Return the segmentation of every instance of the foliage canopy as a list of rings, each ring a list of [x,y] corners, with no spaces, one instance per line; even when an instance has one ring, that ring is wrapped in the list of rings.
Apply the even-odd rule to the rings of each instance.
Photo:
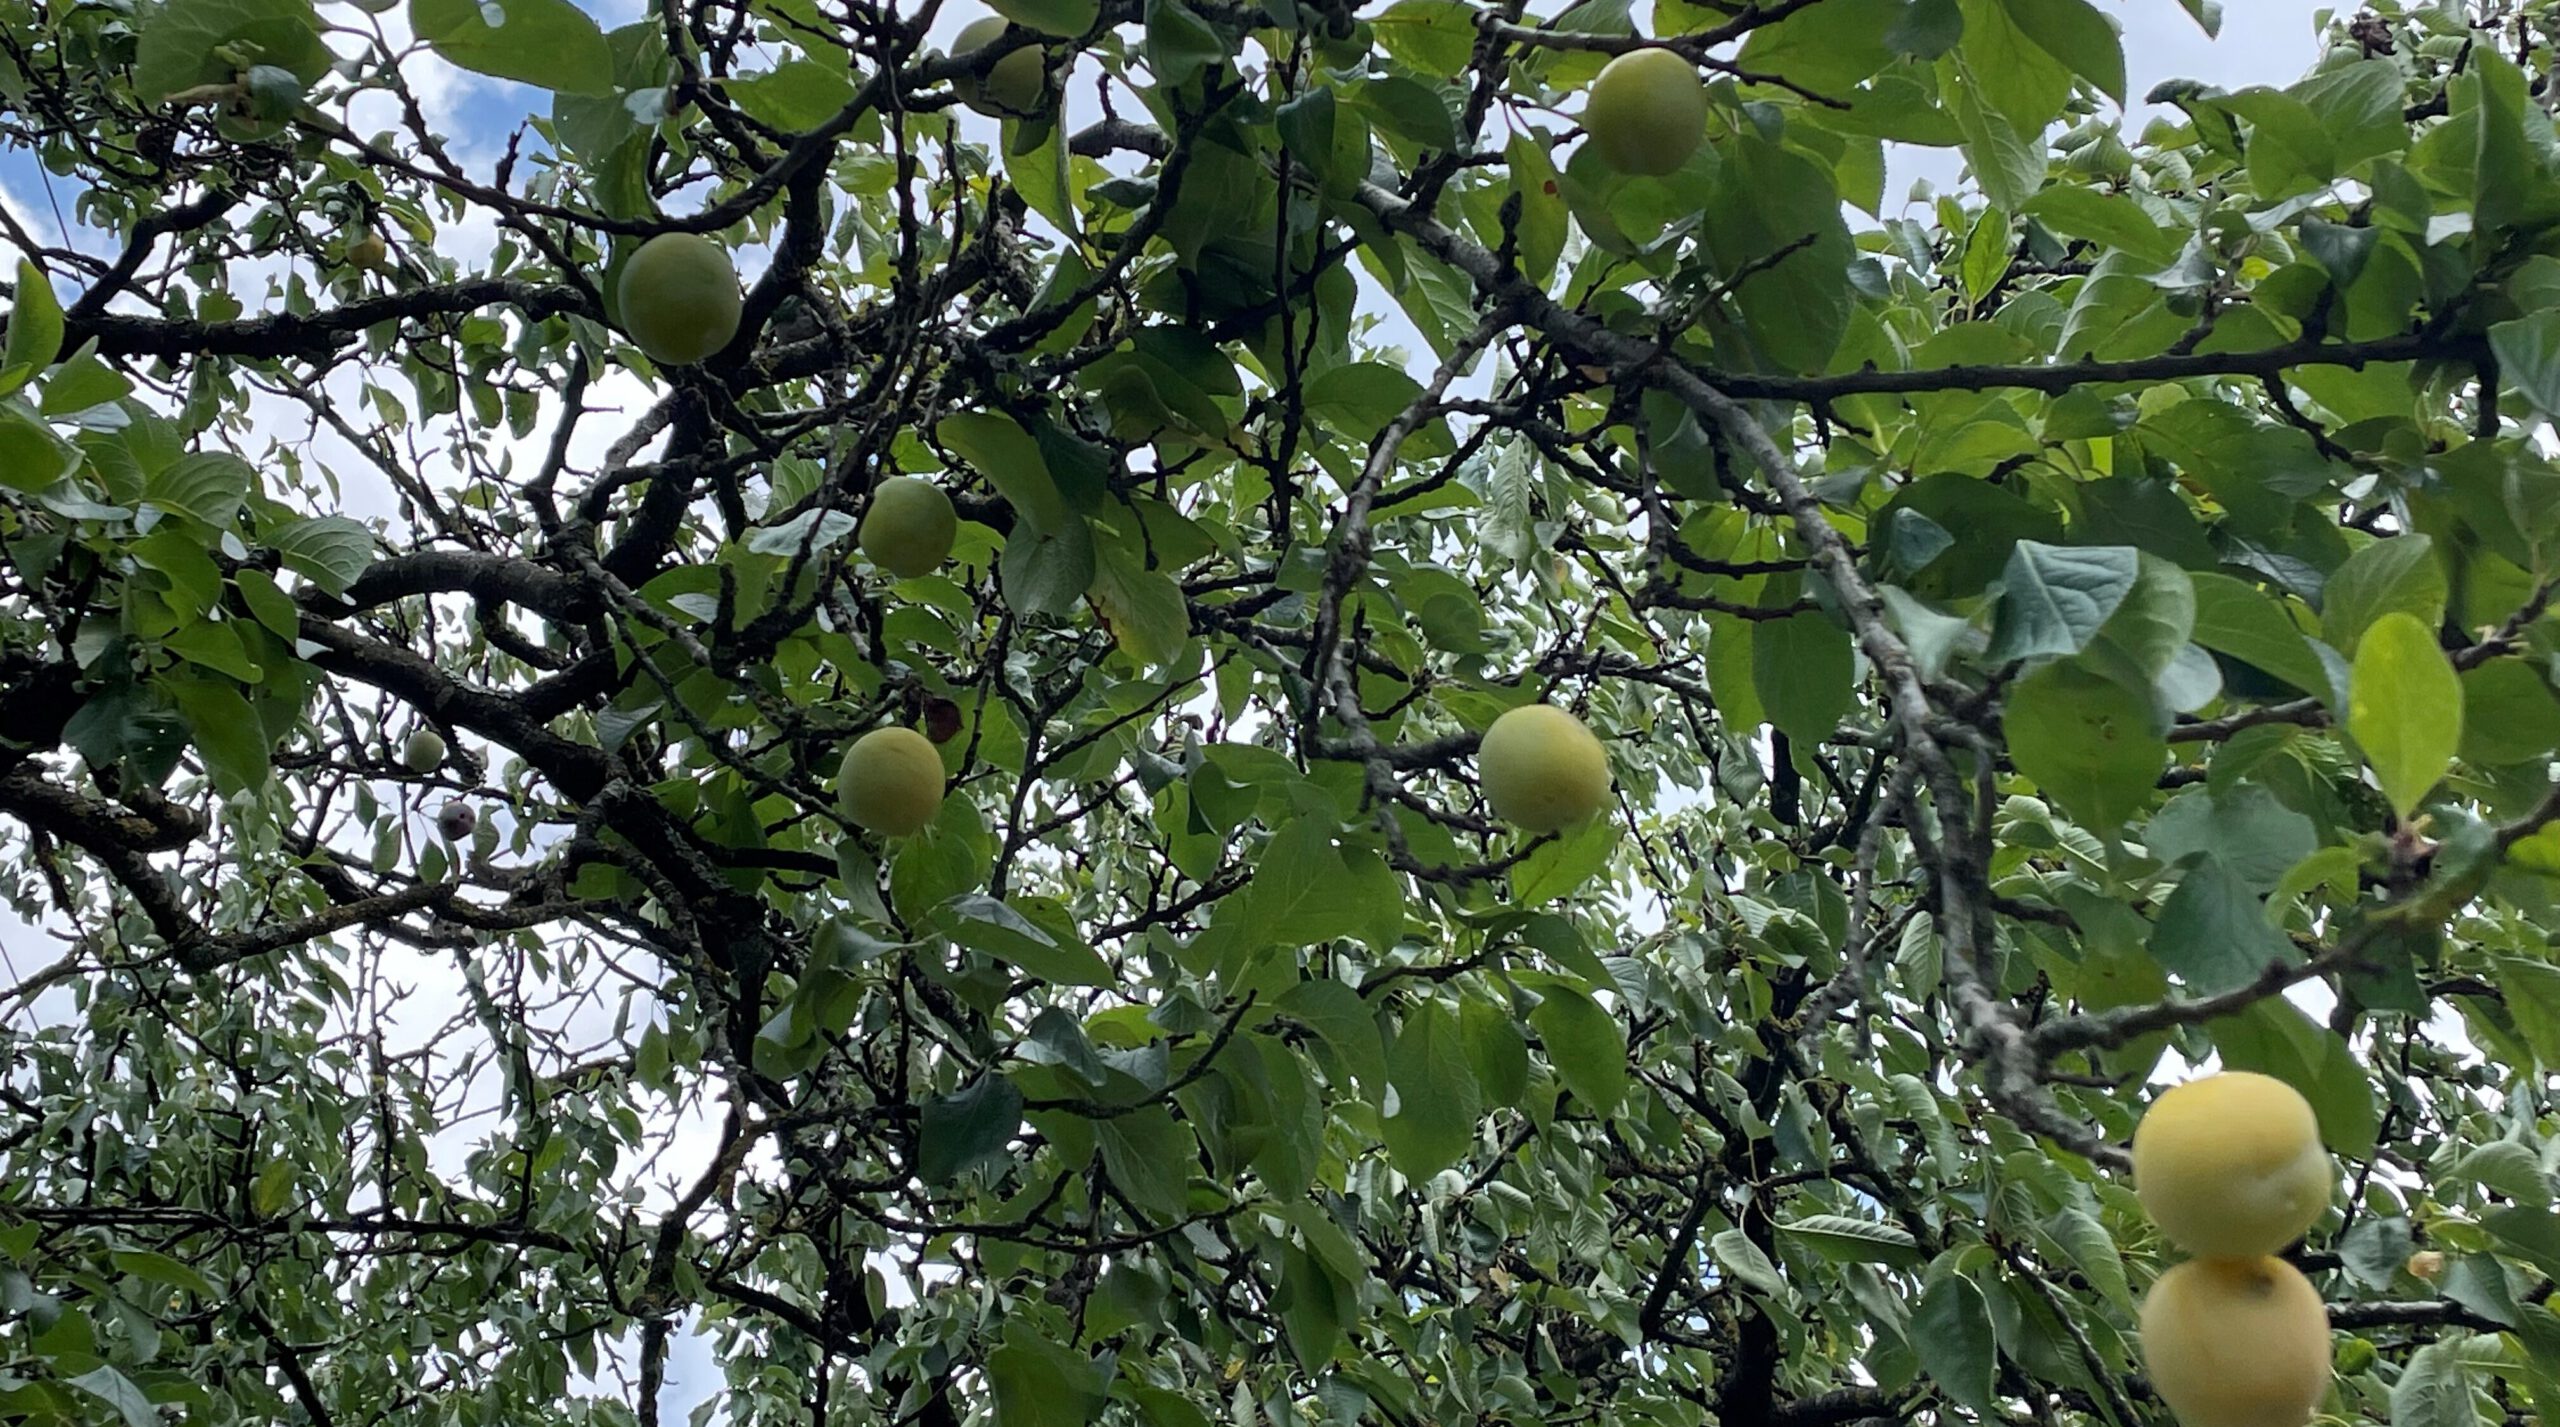
[[[2560,1067],[2559,474],[2560,140],[2548,108],[2560,4],[2378,4],[2287,88],[2171,87],[2136,132],[2112,13],[2084,0],[1655,0],[1539,0],[998,0],[1005,39],[946,58],[959,19],[852,0],[672,0],[609,32],[567,0],[0,0],[0,137],[59,181],[59,240],[8,213],[18,264],[0,371],[0,891],[20,915],[0,1036],[0,1421],[654,1424],[679,1335],[712,1335],[726,1421],[928,1424],[2161,1422],[2130,1348],[2137,1294],[2173,1260],[2123,1181],[2124,1145],[2153,1075],[2216,1057],[2299,1087],[2343,1169],[2339,1199],[2296,1251],[2339,1327],[2333,1410],[2418,1427],[2514,1420],[2560,1399],[2551,1070]],[[1489,819],[1472,752],[1498,714],[1543,698],[1605,739],[1618,796],[1600,820],[1534,839]],[[619,331],[618,273],[643,239],[714,234],[748,275],[738,335],[702,365],[656,370]],[[1706,142],[1659,178],[1614,174],[1575,135],[1576,96],[1614,55],[1661,42],[1708,78]],[[849,827],[832,781],[851,740],[888,724],[931,736],[951,790],[919,834],[885,840]],[[940,569],[893,580],[859,554],[869,491],[906,474],[952,494],[961,535]],[[455,137],[438,64],[497,78],[525,118],[497,144]],[[958,95],[1036,44],[1053,108],[964,121]],[[1971,181],[1933,202],[1886,202],[1892,144],[1960,152]]]

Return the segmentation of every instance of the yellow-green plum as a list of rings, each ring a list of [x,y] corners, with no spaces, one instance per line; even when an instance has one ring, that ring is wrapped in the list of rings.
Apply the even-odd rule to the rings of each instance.
[[[983,77],[965,77],[956,82],[956,93],[969,108],[992,117],[1028,117],[1040,113],[1046,102],[1045,60],[1042,48],[1036,44],[1016,48],[999,59]],[[991,16],[964,27],[955,38],[952,52],[955,57],[966,57],[993,44],[1007,32],[1007,20]]]
[[[944,797],[945,782],[940,753],[924,735],[906,727],[885,727],[863,735],[846,751],[838,774],[837,795],[841,812],[855,825],[886,837],[908,836],[931,823]]]
[[[377,231],[367,228],[360,233],[348,244],[347,261],[350,266],[360,271],[377,271],[388,265],[389,249],[386,239]]]
[[[2321,1142],[2316,1114],[2300,1094],[2280,1080],[2253,1072],[2226,1071],[2179,1085],[2159,1095],[2136,1127],[2132,1148],[2135,1188],[2146,1213],[2171,1241],[2194,1255],[2223,1258],[2248,1258],[2276,1252],[2300,1237],[2330,1204],[2335,1168]]]
[[[622,326],[644,353],[663,366],[695,364],[724,349],[736,335],[742,318],[742,301],[735,269],[725,248],[712,238],[692,233],[665,233],[647,240],[629,257],[616,287]]]
[[[1600,741],[1570,712],[1547,704],[1530,704],[1504,712],[1484,734],[1477,755],[1482,790],[1497,815],[1525,832],[1540,834],[1558,831],[1594,817],[1608,802],[1611,780],[1606,753]]]
[[[2152,1387],[2184,1427],[2303,1427],[2326,1394],[2331,1374],[2330,1330],[2325,1305],[2304,1275],[2280,1259],[2260,1257],[2198,1259],[2177,1265],[2158,1277],[2143,1301],[2139,1318],[2141,1353]]]
[[[1647,47],[1618,56],[1602,69],[1590,88],[1580,122],[1602,158],[1613,170],[1630,175],[1661,176],[1680,170],[1701,143],[1709,110],[1708,96],[1694,64],[1672,51]]]
[[[447,741],[434,729],[422,727],[413,731],[407,736],[401,751],[401,763],[410,772],[420,774],[433,772],[444,763],[447,752]]]
[[[915,578],[937,569],[950,553],[957,534],[957,515],[950,498],[937,486],[925,480],[901,476],[883,480],[875,487],[857,534],[860,549],[877,566],[900,578]]]

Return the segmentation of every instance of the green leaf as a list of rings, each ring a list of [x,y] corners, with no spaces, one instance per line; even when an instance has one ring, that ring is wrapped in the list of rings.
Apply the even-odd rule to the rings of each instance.
[[[2520,222],[2549,186],[2548,174],[2534,151],[2526,120],[2528,110],[2546,138],[2550,131],[2522,73],[2493,47],[2479,54],[2470,71],[2456,82],[2456,107],[2467,114],[2476,140],[2473,156],[2473,215],[2475,223],[2494,230]]]
[[[1807,157],[1747,133],[1718,147],[1723,157],[1699,222],[1698,235],[1721,273],[1740,274],[1730,292],[1752,344],[1775,368],[1813,373],[1826,367],[1848,326],[1855,296],[1845,276],[1855,250],[1842,215],[1838,186],[1832,175]]]
[[[1118,983],[1108,962],[1096,950],[1080,941],[1062,941],[1000,900],[980,892],[966,892],[943,903],[929,917],[934,930],[964,946],[1002,960],[1028,974],[1056,984],[1111,988]]]
[[[2094,831],[2111,834],[2149,801],[2168,753],[2152,707],[2117,683],[2069,663],[2056,663],[2031,674],[2010,692],[2003,719],[2014,765],[2077,820]]]
[[[17,266],[15,302],[7,317],[5,347],[0,347],[0,397],[17,391],[57,358],[64,335],[63,316],[46,274],[23,257]]]
[[[1354,101],[1384,133],[1395,135],[1427,150],[1444,153],[1454,147],[1458,138],[1455,123],[1440,93],[1432,87],[1399,75],[1375,75],[1354,92]]]
[[[1817,746],[1832,735],[1855,702],[1853,649],[1848,633],[1817,610],[1752,624],[1750,635],[1752,681],[1768,720],[1791,739]]]
[[[2560,311],[2543,311],[2490,326],[2487,335],[2502,378],[2527,398],[2536,414],[2547,417],[2560,413]]]
[[[1199,1144],[1193,1135],[1162,1105],[1152,1105],[1131,1113],[1095,1121],[1096,1141],[1111,1181],[1137,1206],[1165,1221],[1179,1220],[1188,1207],[1188,1179],[1199,1160]]]
[[[1954,77],[1941,82],[1947,105],[1963,136],[1962,151],[1987,199],[2010,212],[2022,209],[2040,188],[2048,170],[2043,145],[2022,135],[2007,116],[1985,101],[1985,86],[1974,79],[1953,55],[1940,61],[1941,71]]]
[[[1199,951],[1218,960],[1223,976],[1240,975],[1247,955],[1273,947],[1294,948],[1359,934],[1366,927],[1369,910],[1343,894],[1352,881],[1343,853],[1335,845],[1337,833],[1330,816],[1308,815],[1292,819],[1265,843],[1253,878],[1242,891],[1220,904],[1213,925],[1196,943]]]
[[[1540,987],[1541,1002],[1529,1013],[1552,1065],[1574,1095],[1599,1116],[1613,1115],[1622,1102],[1629,1084],[1626,1037],[1615,1016],[1575,989],[1559,982]]]
[[[1913,0],[1886,32],[1883,40],[1893,53],[1932,61],[1948,52],[1961,40],[1964,26],[1963,10],[1957,0]]]
[[[600,96],[616,92],[614,54],[597,22],[570,0],[411,0],[410,12],[413,30],[447,61],[474,72],[525,83],[557,93]]]
[[[2259,896],[2221,860],[2208,857],[2191,865],[2160,911],[2148,943],[2153,958],[2199,995],[2211,995],[2247,984],[2270,964],[2298,962],[2299,954],[2290,938],[2268,924]]]
[[[1464,70],[1471,61],[1477,34],[1473,10],[1455,0],[1399,0],[1369,22],[1380,46],[1392,57],[1421,72],[1436,75],[1454,75]]]
[[[277,1158],[261,1168],[252,1187],[252,1206],[257,1215],[270,1217],[278,1214],[291,1203],[295,1185],[296,1165],[291,1161]]]
[[[729,80],[722,86],[725,93],[742,110],[778,130],[795,133],[816,129],[842,112],[857,96],[850,74],[840,66],[825,65],[812,60],[794,58],[776,66],[773,70]]]
[[[109,1404],[128,1427],[161,1427],[162,1419],[156,1406],[136,1384],[113,1366],[103,1365],[65,1380]]]
[[[163,646],[192,664],[228,675],[245,685],[256,685],[264,679],[264,669],[250,657],[237,630],[231,624],[199,619],[182,625],[162,639]]]
[[[0,485],[26,492],[47,491],[78,468],[80,449],[63,440],[17,402],[0,403]]]
[[[1784,1303],[1793,1298],[1776,1266],[1760,1248],[1740,1229],[1726,1229],[1710,1237],[1708,1245],[1709,1255],[1729,1277],[1762,1295]]]
[[[2435,557],[2431,538],[2420,533],[2373,541],[2353,554],[2329,577],[2322,595],[2323,637],[2342,654],[2353,655],[2364,631],[2384,614],[2398,610],[2431,625],[2442,619],[2448,597],[2445,570]]]
[[[748,534],[747,547],[752,553],[792,558],[804,551],[813,556],[825,552],[853,535],[858,528],[857,518],[846,512],[813,507],[777,524],[756,527]]]
[[[1780,1231],[1799,1238],[1823,1258],[1834,1263],[1867,1262],[1902,1268],[1918,1268],[1926,1259],[1909,1231],[1897,1225],[1843,1215],[1817,1214],[1779,1224]]]
[[[2460,746],[2464,721],[2464,689],[2429,625],[2408,614],[2396,611],[2382,615],[2365,631],[2354,660],[2347,725],[2398,816],[2405,820],[2448,770]]]
[[[1523,133],[1514,135],[1505,148],[1505,158],[1514,191],[1522,197],[1521,216],[1517,227],[1520,262],[1524,276],[1542,286],[1551,280],[1566,242],[1569,228],[1568,208],[1561,196],[1561,179],[1545,146]]]
[[[2480,1222],[2500,1241],[2502,1253],[2535,1266],[2547,1275],[2560,1275],[2560,1216],[2547,1209],[2528,1206],[2513,1206],[2488,1213]]]
[[[960,412],[943,418],[935,428],[936,439],[966,460],[981,475],[985,477],[1036,530],[1055,530],[1069,522],[1070,512],[1034,437],[1009,416],[986,412]]]
[[[2276,601],[2244,581],[2220,573],[2191,572],[2197,610],[2191,638],[2204,647],[2243,661],[2308,693],[2325,697],[2330,689],[2326,670],[2305,636]]]
[[[1213,1427],[1211,1420],[1190,1398],[1175,1390],[1131,1385],[1123,1381],[1119,1390],[1137,1403],[1151,1427]]]
[[[1511,870],[1512,903],[1524,909],[1540,907],[1579,891],[1605,869],[1624,832],[1623,824],[1615,817],[1602,814],[1538,847]]]
[[[2289,92],[2304,102],[2332,140],[2340,172],[2348,172],[2371,159],[2403,151],[2410,143],[2411,131],[2403,116],[2405,82],[2400,67],[2388,59],[2376,57],[2323,70],[2294,85]]]
[[[142,103],[156,106],[176,93],[202,85],[234,83],[239,65],[225,54],[254,56],[254,63],[281,67],[306,84],[316,81],[331,64],[331,54],[321,39],[312,0],[170,0],[138,16],[141,34],[135,49],[134,84]]]
[[[1971,620],[1941,613],[1898,586],[1884,585],[1877,590],[1896,631],[1900,634],[1925,677],[1935,679],[1942,675],[1949,660],[1975,628]]]
[[[217,787],[229,795],[265,790],[270,776],[270,746],[263,724],[245,698],[225,679],[170,677],[160,681],[188,722],[193,741]]]
[[[1704,619],[1708,637],[1704,661],[1709,686],[1723,719],[1735,730],[1751,733],[1768,720],[1758,690],[1753,647],[1755,623],[1735,616],[1713,613]]]
[[[204,1298],[216,1298],[221,1292],[204,1274],[192,1266],[163,1254],[149,1250],[119,1249],[111,1252],[111,1260],[120,1272],[136,1276],[158,1285],[182,1290]]]
[[[166,511],[187,515],[218,532],[229,529],[254,481],[254,472],[242,458],[223,452],[200,452],[184,456],[146,483],[144,495],[148,501]]]
[[[913,922],[929,918],[937,906],[986,883],[994,851],[993,841],[973,798],[947,796],[932,820],[922,831],[900,842],[890,868],[890,897],[900,916]]]
[[[2133,587],[2140,570],[2139,552],[2131,547],[2073,547],[2023,540],[2013,549],[2002,578],[2003,589],[1988,658],[2000,663],[2042,655],[2073,655],[2085,649]]]
[[[1471,1145],[1481,1107],[1481,1090],[1469,1069],[1457,1016],[1440,1000],[1418,1002],[1407,1014],[1387,1057],[1387,1072],[1393,1103],[1381,1117],[1381,1131],[1391,1161],[1409,1180],[1422,1181],[1455,1163]]]
[[[644,114],[663,107],[662,97],[671,66],[665,50],[663,25],[654,15],[608,32],[605,40],[614,60],[614,85],[612,93],[593,96],[555,92],[552,102],[553,125],[564,147],[599,170],[598,188],[610,192],[617,183],[615,159],[640,132],[644,120],[634,112],[634,97]],[[630,216],[646,214],[650,208],[643,193]],[[746,109],[749,102],[732,92],[730,97]],[[731,83],[757,84],[758,78]]]
[[[2452,1330],[2412,1353],[2391,1390],[2389,1404],[2391,1427],[2478,1427],[2480,1419],[2474,1405],[2472,1387],[2463,1354],[2471,1342],[2471,1334]]]
[[[1204,71],[1216,68],[1227,58],[1229,46],[1217,29],[1181,0],[1144,0],[1145,53],[1158,84],[1169,87],[1185,84]]]
[[[1034,1316],[1025,1312],[1014,1317],[1002,1344],[986,1356],[986,1372],[995,1400],[996,1427],[1085,1427],[1101,1418],[1110,1385],[1109,1369],[1083,1352],[1040,1331]]]
[[[2274,886],[2298,863],[2318,848],[2317,830],[2310,819],[2281,803],[2268,791],[2251,783],[2220,792],[2203,787],[2188,788],[2173,798],[2153,817],[2143,836],[2150,855],[2170,864],[2206,858],[2223,862],[2238,881],[2262,892]]]
[[[1069,513],[1061,527],[1043,530],[1027,520],[1008,533],[999,566],[999,583],[1007,606],[1018,613],[1064,617],[1072,614],[1095,582],[1100,562],[1090,525],[1082,518]]]
[[[1274,1011],[1312,1030],[1340,1062],[1344,1073],[1373,1100],[1382,1098],[1389,1082],[1389,1064],[1375,1014],[1357,991],[1339,981],[1315,977],[1292,986],[1274,1002]]]
[[[2547,1069],[2560,1069],[2560,969],[2538,960],[2508,956],[2495,961],[2496,979],[2518,1032],[2539,1062]]]
[[[1988,1302],[1980,1288],[1962,1273],[1949,1272],[1929,1284],[1911,1318],[1909,1338],[1923,1369],[1951,1399],[1981,1415],[1990,1413],[1997,1367],[1996,1337]]]
[[[341,516],[321,516],[294,522],[278,529],[267,540],[286,566],[332,594],[342,594],[373,561],[374,544],[371,532],[356,520]]]
[[[2499,657],[2461,673],[2464,715],[2461,756],[2471,763],[2510,765],[2539,761],[2560,748],[2560,699],[2528,659]]]
[[[1891,57],[1886,36],[1906,8],[1902,0],[1829,0],[1816,10],[1758,26],[1746,38],[1739,61],[1743,67],[1761,73],[1785,75],[1789,81],[1837,97],[1885,67]]]
[[[2110,1304],[2129,1311],[2135,1305],[2118,1245],[2103,1225],[2088,1211],[2074,1207],[2062,1210],[2046,1221],[2045,1228],[2063,1252],[2058,1262],[2070,1263],[2072,1270],[2091,1283]]]
[[[2171,562],[2147,551],[2137,552],[2137,574],[2132,586],[2091,640],[2084,657],[2090,667],[2132,687],[2150,686],[2157,692],[2189,652],[2196,614],[2194,589],[2190,574]],[[2171,705],[2184,710],[2210,700],[2211,689],[2202,698]],[[2195,650],[2194,658],[2210,666],[2209,656]]]
[[[1044,34],[1063,37],[1080,37],[1092,28],[1100,13],[1099,0],[988,0],[990,7],[1008,20]]]
[[[1528,1087],[1530,1068],[1528,1048],[1508,1008],[1488,1001],[1469,999],[1460,1006],[1460,1024],[1471,1067],[1486,1099],[1495,1104],[1517,1104]]]
[[[1289,1345],[1302,1366],[1318,1370],[1330,1364],[1347,1342],[1345,1328],[1358,1308],[1355,1295],[1343,1288],[1318,1258],[1293,1244],[1279,1245],[1278,1284],[1272,1295],[1272,1307],[1279,1313]]]
[[[2441,1181],[2450,1185],[2467,1184],[2485,1187],[2517,1203],[2541,1207],[2549,1205],[2552,1187],[2533,1148],[2516,1140],[2495,1140],[2469,1149]]]
[[[1994,290],[2010,268],[2012,244],[2009,225],[2005,214],[1997,208],[1986,207],[1977,219],[1966,241],[1960,274],[1967,303],[1978,304]]]
[[[2035,218],[2056,233],[2121,249],[2156,265],[2165,266],[2177,256],[2181,246],[2177,236],[2160,227],[2133,198],[2070,184],[2057,184],[2038,193],[2022,210],[2022,216]]]
[[[2048,54],[2122,106],[2126,100],[2126,71],[2122,44],[2114,24],[2085,0],[2002,0],[2010,19]]]
[[[70,357],[44,381],[39,404],[44,416],[61,418],[123,400],[134,391],[130,380],[87,350]]]
[[[2251,184],[2261,201],[2276,201],[2327,183],[2338,175],[2338,154],[2328,129],[2304,102],[2274,89],[2254,88],[2211,102],[2249,122],[2246,152]]]
[[[1282,103],[1274,113],[1278,131],[1291,160],[1322,180],[1328,178],[1335,152],[1334,143],[1339,106],[1332,88],[1315,86]],[[1382,16],[1377,24],[1382,35],[1388,17]]]
[[[1421,385],[1401,369],[1379,362],[1351,362],[1327,369],[1306,382],[1303,399],[1307,413],[1358,445],[1366,448],[1422,391]]]
[[[1117,542],[1098,544],[1096,569],[1089,593],[1097,612],[1123,652],[1150,670],[1174,660],[1189,632],[1189,610],[1180,587],[1162,573],[1146,569]]]
[[[1024,1103],[1022,1093],[1003,1077],[986,1073],[958,1092],[926,1101],[919,1114],[917,1175],[928,1184],[947,1184],[981,1161],[1001,1154],[1020,1127]]]

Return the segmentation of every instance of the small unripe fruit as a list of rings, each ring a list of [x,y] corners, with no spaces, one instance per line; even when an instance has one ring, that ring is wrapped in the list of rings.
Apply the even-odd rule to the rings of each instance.
[[[1042,111],[1046,98],[1045,60],[1041,46],[1027,45],[1008,52],[981,78],[965,77],[956,82],[956,93],[969,108],[991,117],[1030,117]],[[1001,39],[1009,27],[1003,17],[991,17],[972,22],[954,38],[953,57],[967,57]]]
[[[1697,70],[1688,60],[1667,49],[1645,48],[1620,55],[1604,67],[1590,88],[1580,121],[1605,162],[1620,173],[1661,177],[1681,168],[1702,142],[1710,102]]]
[[[924,700],[922,714],[925,733],[929,740],[938,745],[947,743],[959,735],[963,727],[963,716],[959,705],[951,699],[935,696]]]
[[[438,810],[437,825],[440,835],[449,842],[458,842],[470,836],[476,828],[478,820],[476,811],[470,804],[459,801],[448,801]]]
[[[349,265],[360,271],[377,271],[388,264],[389,248],[386,240],[379,232],[367,229],[349,244],[346,257]]]
[[[865,734],[848,749],[840,767],[837,792],[840,807],[848,822],[883,836],[909,836],[931,823],[944,797],[944,773],[939,753],[927,737],[907,727],[887,727]]]
[[[2413,1276],[2422,1280],[2433,1281],[2442,1275],[2446,1265],[2446,1257],[2441,1251],[2419,1250],[2411,1254],[2406,1261],[2406,1270]]]
[[[695,364],[724,349],[737,333],[742,317],[742,301],[735,270],[727,251],[712,238],[692,233],[665,233],[647,240],[627,260],[617,285],[621,325],[643,352],[662,365]]]
[[[1606,753],[1599,740],[1573,714],[1549,704],[1529,704],[1506,712],[1486,731],[1477,754],[1481,787],[1496,814],[1526,832],[1540,834],[1558,831],[1596,815],[1607,804],[1611,783]]]
[[[408,771],[418,774],[431,773],[441,766],[447,754],[446,740],[433,729],[421,727],[409,734],[401,750],[401,763]]]
[[[2300,1094],[2283,1082],[2258,1073],[2229,1071],[2170,1088],[2154,1102],[2136,1128],[2132,1149],[2136,1192],[2147,1214],[2170,1240],[2197,1256],[2242,1259],[2272,1253],[2295,1241],[2317,1220],[2330,1202],[2335,1170],[2320,1140],[2316,1114]]]
[[[2142,1304],[2139,1321],[2141,1354],[2153,1388],[2184,1427],[2302,1427],[2326,1394],[2331,1374],[2330,1330],[2325,1306],[2308,1280],[2289,1264],[2274,1258],[2193,1260],[2171,1268],[2157,1279]]]
[[[957,515],[951,500],[937,485],[913,477],[892,477],[877,484],[857,534],[860,548],[874,564],[900,578],[913,578],[932,572],[947,558],[957,535]]]

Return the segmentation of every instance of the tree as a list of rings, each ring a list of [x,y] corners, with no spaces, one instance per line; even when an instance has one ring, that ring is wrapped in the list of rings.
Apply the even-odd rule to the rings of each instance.
[[[0,363],[0,887],[16,911],[0,1075],[0,1420],[654,1424],[683,1335],[712,1336],[736,1423],[2164,1423],[2132,1343],[2138,1294],[2179,1258],[2139,1212],[2123,1148],[2154,1084],[2215,1061],[2299,1088],[2341,1170],[2333,1206],[2294,1249],[2338,1329],[2333,1411],[2414,1426],[2529,1420],[2560,1397],[2550,1072],[2560,1069],[2559,470],[2560,150],[2546,94],[2560,4],[2378,4],[2286,89],[2164,88],[2165,116],[2132,133],[2120,37],[2089,0],[1656,0],[1640,36],[1626,5],[1002,0],[1003,36],[943,55],[962,17],[795,0],[675,0],[610,32],[563,0],[4,2],[0,124],[64,209],[6,216],[19,261]],[[1472,751],[1498,714],[1540,700],[1575,713],[1608,747],[1610,807],[1553,835],[1515,833],[1480,798]],[[1615,174],[1575,135],[1576,96],[1614,56],[1658,44],[1708,80],[1704,142],[1663,176]],[[657,368],[624,336],[629,254],[670,232],[714,237],[746,278],[734,337],[700,364]],[[948,790],[911,837],[855,827],[836,777],[855,738],[895,725],[932,741]],[[949,494],[960,533],[939,567],[892,579],[854,538],[874,488],[904,475]],[[443,64],[507,81],[531,112],[497,140],[455,132]],[[1960,153],[1971,179],[1930,206],[1884,201],[1888,143]]]

